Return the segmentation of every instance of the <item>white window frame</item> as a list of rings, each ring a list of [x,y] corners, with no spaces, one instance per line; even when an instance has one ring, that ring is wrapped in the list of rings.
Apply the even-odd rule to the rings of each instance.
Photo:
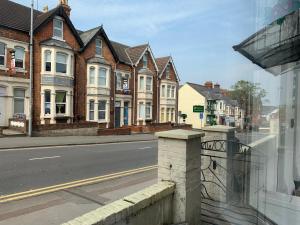
[[[167,85],[163,84],[161,86],[161,97],[164,98],[166,97],[166,86]]]
[[[89,102],[89,121],[95,121],[95,101],[94,99],[90,99]],[[91,117],[92,114],[92,119]],[[94,107],[91,107],[92,106]]]
[[[153,88],[153,78],[150,76],[146,76],[145,89],[147,92],[152,92]],[[148,82],[149,78],[151,80],[150,83],[150,87],[148,90],[149,85]]]
[[[161,110],[160,115],[160,121],[163,122],[165,121],[165,108],[161,108],[160,112]]]
[[[120,72],[116,72],[116,89],[118,90],[122,90],[123,89],[122,84],[122,73]]]
[[[143,68],[148,68],[148,56],[145,54],[144,53],[142,60],[143,64]]]
[[[145,106],[144,102],[139,102],[138,105],[138,112],[139,118],[140,120],[144,120],[145,118]]]
[[[101,67],[98,68],[97,79],[97,85],[100,87],[107,87],[109,82],[108,81],[108,70],[109,72],[108,68],[104,67],[99,66]],[[105,84],[104,85],[99,83],[101,82],[100,81],[102,77],[100,72],[101,70],[105,71],[105,78],[104,76],[105,80]]]
[[[175,99],[176,93],[175,95],[176,91],[176,87],[175,86],[171,86],[171,98]]]
[[[63,40],[64,36],[64,31],[63,33],[64,29],[64,26],[63,19],[57,17],[53,19],[53,38],[61,40]],[[61,23],[61,28],[55,27],[55,21],[57,21]],[[55,30],[59,30],[61,33],[61,37],[55,35]]]
[[[152,119],[152,103],[150,102],[146,102],[145,107],[145,119],[147,120],[148,119]],[[149,108],[149,113],[147,113],[147,111]]]
[[[64,93],[66,94],[66,98],[65,102],[57,102],[55,97],[55,111],[56,115],[66,115],[67,111],[67,104],[70,104],[67,102],[67,98],[68,92],[63,90],[58,90],[54,93],[57,95],[57,93]],[[65,105],[65,113],[58,113],[56,112],[56,108],[57,104],[64,105]]]
[[[168,108],[166,110],[166,122],[170,122],[170,114],[171,110],[172,109]]]
[[[101,56],[102,58],[103,54],[103,46],[102,39],[100,38],[96,38],[95,43],[95,55],[97,56]],[[97,49],[101,50],[100,51],[100,54],[98,54]],[[101,45],[96,45],[99,43]]]
[[[139,76],[139,91],[145,91],[145,76]],[[143,78],[143,84],[142,86],[141,81]]]
[[[6,43],[2,42],[0,42],[0,44],[3,44],[4,48],[4,55],[0,55],[0,57],[3,57],[4,58],[3,62],[3,66],[1,63],[0,66],[1,67],[6,67],[6,63],[7,51],[6,53],[7,50]]]
[[[15,65],[16,69],[24,69],[25,67],[25,48],[20,46],[15,46],[14,50],[15,48]],[[17,49],[22,49],[23,51],[23,58],[19,60],[22,60],[22,65],[23,63],[22,67],[17,67],[16,64],[17,59],[16,55]]]
[[[98,121],[103,122],[101,121],[106,121],[107,119],[107,100],[99,100],[98,103],[97,114],[98,112]],[[104,107],[104,109],[100,109],[100,102],[104,102],[105,109]],[[104,112],[104,119],[102,118],[101,120],[100,116],[100,112]]]
[[[52,51],[48,49],[44,51],[44,71],[50,73],[51,73],[53,69],[52,56]],[[47,53],[50,53],[50,61],[47,61]],[[47,63],[50,63],[50,71],[47,71]]]
[[[68,74],[68,64],[69,54],[68,54],[64,52],[58,51],[57,53],[56,51],[55,58],[55,72],[60,74]],[[57,70],[57,66],[58,60],[57,62],[58,56],[59,55],[65,55],[66,57],[66,61],[65,63],[66,67],[66,71],[65,73],[63,72],[58,72]],[[62,64],[64,63],[59,63]]]
[[[25,114],[25,104],[26,94],[26,90],[23,88],[14,88],[13,91],[13,95],[14,103],[13,101],[14,107],[14,114]],[[23,100],[23,113],[16,113],[15,110],[16,110],[15,107],[15,100]],[[20,90],[24,92],[24,97],[19,97],[15,96],[15,92],[16,90]]]
[[[170,64],[168,64],[166,68],[166,79],[170,79]]]
[[[44,115],[51,115],[51,94],[51,90],[47,90],[49,89],[45,90],[44,91]],[[46,95],[47,91],[50,95],[50,100],[49,98],[50,101],[48,101],[50,102],[46,101]],[[50,112],[48,113],[46,113],[47,104],[49,104],[50,108],[49,109]]]
[[[89,75],[88,81],[89,79],[88,84],[91,85],[95,85],[96,77],[96,68],[94,66],[90,66],[88,72],[88,77]],[[93,83],[91,78],[93,77],[92,76],[92,72],[91,74],[92,69],[94,71],[93,78]]]
[[[167,87],[167,98],[171,98],[171,85],[168,84]]]

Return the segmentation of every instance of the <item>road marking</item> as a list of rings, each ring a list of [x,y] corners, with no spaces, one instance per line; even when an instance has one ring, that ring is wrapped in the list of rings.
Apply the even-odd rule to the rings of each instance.
[[[0,196],[0,203],[10,202],[11,201],[18,200],[31,197],[49,193],[58,191],[70,188],[86,185],[97,183],[109,180],[123,177],[135,174],[152,170],[157,169],[157,165],[151,165],[153,166],[149,166],[130,170],[115,173],[96,177],[65,183],[51,186],[32,190],[27,191],[13,194],[5,195]]]
[[[147,147],[143,147],[139,148],[139,150],[150,149],[151,149],[153,148],[149,146]]]
[[[29,159],[30,161],[39,160],[50,159],[59,158],[62,156],[53,156],[49,157],[45,157],[37,158],[33,158]]]
[[[120,145],[125,144],[140,143],[155,142],[159,141],[157,139],[153,139],[153,140],[130,141],[118,142],[99,143],[83,144],[79,144],[61,145],[52,145],[46,146],[28,147],[18,147],[14,148],[0,149],[0,152],[17,151],[30,150],[34,150],[38,149],[42,150],[42,149],[61,148],[69,148],[72,150],[73,147],[82,147],[93,146],[112,145]]]

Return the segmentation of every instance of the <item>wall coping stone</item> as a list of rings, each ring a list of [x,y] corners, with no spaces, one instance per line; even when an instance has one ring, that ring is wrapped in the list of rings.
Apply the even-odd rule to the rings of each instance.
[[[204,131],[217,132],[226,133],[233,132],[237,129],[235,127],[231,127],[222,125],[216,125],[214,126],[203,127],[202,130]]]
[[[203,132],[192,131],[188,130],[180,129],[175,129],[177,130],[173,130],[160,132],[155,133],[155,137],[156,136],[160,138],[181,139],[184,140],[186,140],[198,138],[205,136],[205,133]]]
[[[93,225],[97,224],[101,225],[103,224],[107,225],[114,224],[128,217],[133,215],[142,209],[145,208],[162,199],[173,194],[175,190],[175,184],[172,182],[166,181],[162,181],[158,183],[121,199],[106,205],[83,215],[83,216],[74,219],[61,225]]]

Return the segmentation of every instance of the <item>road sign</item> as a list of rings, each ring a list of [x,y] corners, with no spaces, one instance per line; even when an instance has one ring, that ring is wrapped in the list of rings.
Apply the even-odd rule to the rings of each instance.
[[[200,119],[202,120],[204,116],[203,112],[200,112]]]
[[[202,112],[203,114],[204,110],[204,106],[198,105],[194,105],[193,107],[193,111],[194,113],[198,113]]]

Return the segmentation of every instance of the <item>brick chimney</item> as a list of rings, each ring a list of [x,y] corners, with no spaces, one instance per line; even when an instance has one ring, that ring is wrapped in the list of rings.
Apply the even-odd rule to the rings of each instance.
[[[213,83],[214,82],[209,81],[205,82],[204,86],[210,89],[214,88],[213,87]]]
[[[59,4],[63,7],[67,15],[70,16],[71,8],[68,4],[68,0],[59,0]]]

